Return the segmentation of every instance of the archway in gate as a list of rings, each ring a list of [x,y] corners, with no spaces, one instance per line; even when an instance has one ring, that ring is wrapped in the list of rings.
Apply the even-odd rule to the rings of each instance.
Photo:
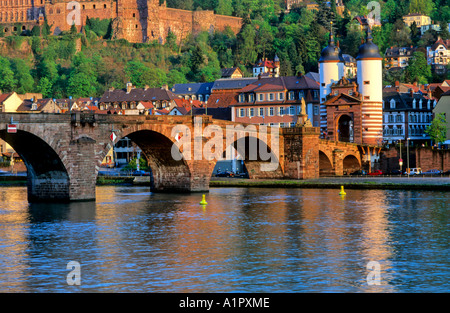
[[[353,140],[353,121],[352,117],[346,114],[344,114],[339,117],[337,124],[338,137],[338,141],[347,142],[352,142]]]

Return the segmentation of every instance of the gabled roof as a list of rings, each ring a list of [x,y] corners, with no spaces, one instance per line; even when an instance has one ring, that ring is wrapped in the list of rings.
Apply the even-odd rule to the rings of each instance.
[[[234,67],[232,68],[225,68],[221,69],[222,74],[222,78],[226,78],[231,77],[237,70],[239,73],[239,74],[243,75],[242,71],[238,67]]]
[[[336,105],[343,104],[354,103],[358,104],[362,102],[361,100],[357,98],[352,96],[345,93],[341,93],[337,95],[329,98],[322,104],[327,105]]]
[[[252,67],[261,67],[272,68],[276,68],[275,63],[274,65],[274,61],[269,61],[271,60],[263,59],[265,60],[260,60]]]
[[[104,93],[99,102],[127,102],[152,101],[169,101],[180,97],[171,91],[164,88],[134,88],[128,93],[126,89],[109,90]]]
[[[431,50],[435,50],[437,49],[439,45],[443,45],[447,50],[450,48],[450,39],[444,40],[440,38],[432,45]]]
[[[413,94],[406,92],[388,92],[383,94],[383,100],[385,103],[390,103],[391,100],[394,99],[396,103],[395,109],[390,109],[390,105],[386,105],[385,108],[387,110],[419,110],[419,101],[422,100],[423,105],[421,110],[427,110],[427,105],[428,100],[435,100],[430,98],[425,95],[420,94],[422,93],[413,93]],[[413,101],[416,100],[416,109],[413,109]]]
[[[212,88],[214,84],[213,82],[210,82],[206,83],[193,83],[179,84],[175,84],[171,89],[171,90],[174,94],[181,95],[191,95],[206,94],[210,94]]]
[[[253,92],[280,91],[293,90],[316,89],[320,89],[319,83],[312,79],[304,75],[300,76],[274,77],[260,79],[249,85],[243,88],[239,91],[240,93]]]
[[[3,94],[0,94],[0,103],[2,103],[10,97],[13,93],[7,93]]]
[[[250,77],[246,78],[242,78],[228,79],[230,78],[224,79],[219,79],[215,81],[212,90],[225,90],[236,89],[240,89],[254,82],[259,79],[256,77]]]
[[[18,112],[37,111],[42,111],[47,104],[53,101],[51,100],[53,99],[47,98],[45,99],[41,99],[34,101],[28,100],[24,100],[20,106],[18,107],[16,111]],[[33,103],[36,103],[37,105],[36,109],[34,111],[32,108]]]

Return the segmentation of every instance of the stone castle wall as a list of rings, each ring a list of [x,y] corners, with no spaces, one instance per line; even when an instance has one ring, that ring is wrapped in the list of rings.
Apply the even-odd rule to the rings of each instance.
[[[163,43],[169,31],[175,33],[179,41],[185,38],[190,34],[205,31],[223,30],[228,26],[237,34],[243,22],[240,18],[218,15],[211,11],[190,11],[168,8],[165,4],[160,5],[158,0],[81,0],[69,4],[70,0],[39,0],[32,2],[32,0],[20,0],[18,5],[7,0],[5,5],[0,6],[0,24],[5,35],[10,35],[14,31],[31,30],[33,26],[42,24],[45,17],[52,28],[52,34],[58,34],[62,31],[68,31],[75,21],[79,31],[85,23],[87,18],[113,19],[113,39],[125,39],[131,42],[145,42],[155,40]]]

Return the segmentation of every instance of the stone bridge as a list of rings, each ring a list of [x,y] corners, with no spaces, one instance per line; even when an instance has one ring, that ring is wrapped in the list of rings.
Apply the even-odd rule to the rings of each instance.
[[[56,114],[0,113],[0,138],[10,144],[23,160],[27,168],[27,178],[28,198],[30,202],[49,201],[94,200],[97,175],[103,159],[118,140],[124,137],[131,139],[142,151],[152,169],[153,179],[151,190],[158,192],[208,192],[210,179],[217,161],[221,157],[227,157],[227,147],[233,146],[242,157],[251,178],[282,178],[299,179],[318,178],[320,173],[325,174],[341,175],[348,169],[360,169],[363,149],[357,145],[319,140],[319,128],[309,127],[275,128],[251,124],[244,125],[222,120],[216,120],[209,116],[136,116],[108,115],[88,113]],[[8,130],[10,125],[15,125],[15,133]]]

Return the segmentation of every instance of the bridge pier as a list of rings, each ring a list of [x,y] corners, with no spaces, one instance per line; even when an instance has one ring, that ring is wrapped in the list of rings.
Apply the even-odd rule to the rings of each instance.
[[[283,128],[284,150],[284,156],[280,155],[280,162],[284,168],[284,177],[291,179],[311,179],[319,177],[319,128],[315,127],[295,127],[291,128]],[[283,143],[280,142],[280,146],[283,147]]]
[[[59,173],[54,173],[47,175],[43,175],[37,176],[29,171],[28,172],[27,182],[28,200],[30,202],[50,202],[54,201],[57,202],[70,201],[69,185],[69,181],[68,177],[65,177]]]

